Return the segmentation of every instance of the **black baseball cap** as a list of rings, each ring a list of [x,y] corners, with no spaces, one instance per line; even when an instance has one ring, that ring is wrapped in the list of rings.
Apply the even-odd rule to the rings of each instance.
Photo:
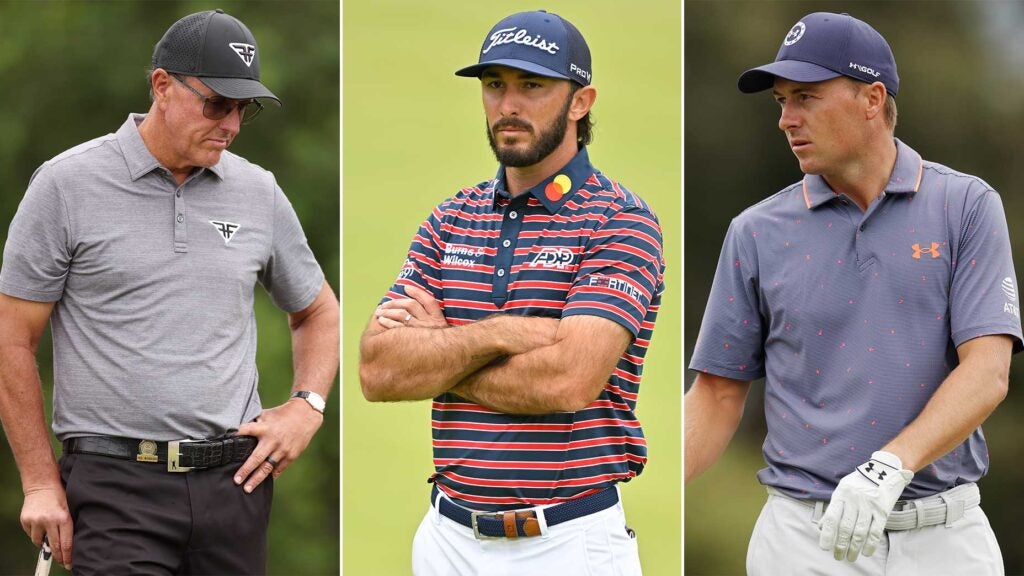
[[[501,20],[489,32],[482,45],[478,63],[456,70],[455,75],[466,77],[479,77],[488,66],[505,66],[530,72],[541,76],[570,80],[584,86],[590,85],[592,76],[590,51],[585,39],[575,26],[556,14],[540,10],[513,14]]]
[[[820,82],[843,75],[867,83],[881,81],[892,96],[898,94],[899,82],[894,56],[886,40],[870,25],[847,14],[817,12],[805,16],[791,28],[784,39],[774,62],[745,71],[737,81],[741,92],[752,93],[772,88],[775,77],[797,82]]]
[[[152,59],[153,69],[162,68],[169,72],[198,77],[207,86],[219,95],[233,99],[269,98],[280,104],[280,100],[260,82],[259,54],[254,36],[242,22],[219,9],[189,14],[175,22],[156,45]]]

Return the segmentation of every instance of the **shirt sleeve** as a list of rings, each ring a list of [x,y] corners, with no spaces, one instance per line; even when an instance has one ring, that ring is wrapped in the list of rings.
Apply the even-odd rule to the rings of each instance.
[[[689,366],[692,370],[744,381],[751,381],[765,376],[763,320],[760,312],[756,254],[755,246],[744,246],[744,240],[753,236],[740,232],[741,225],[734,220],[726,235],[695,347]]]
[[[21,299],[43,302],[55,302],[61,299],[71,262],[72,244],[70,221],[66,204],[53,171],[44,165],[36,171],[11,223],[3,254],[3,263],[0,272],[0,292]]]
[[[441,261],[444,250],[440,247],[444,244],[441,238],[442,222],[446,201],[434,209],[430,215],[421,225],[412,240],[408,253],[396,280],[382,299],[381,303],[406,297],[404,286],[416,286],[429,292],[443,309],[444,305],[441,278]]]
[[[319,293],[323,285],[324,275],[311,250],[293,207],[279,186],[275,183],[275,190],[273,224],[273,238],[269,257],[259,276],[259,281],[267,291],[275,305],[286,312],[295,312],[304,309],[310,305]]]
[[[951,281],[949,302],[952,339],[956,347],[971,339],[985,335],[1006,334],[1014,338],[1014,353],[1022,349],[1020,314],[1020,297],[1012,259],[1009,235],[1003,207],[999,196],[995,191],[989,190],[981,194],[962,219],[955,270]]]
[[[637,336],[652,301],[662,290],[664,267],[662,232],[657,218],[648,210],[637,207],[620,211],[607,220],[589,239],[584,249],[576,279],[568,294],[562,317],[581,314],[603,317],[618,323]]]

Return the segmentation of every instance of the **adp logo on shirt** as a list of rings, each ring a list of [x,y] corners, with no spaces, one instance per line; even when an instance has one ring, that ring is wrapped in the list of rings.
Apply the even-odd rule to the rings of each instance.
[[[571,265],[574,259],[574,254],[569,248],[553,248],[547,247],[541,249],[527,265],[533,267],[554,268],[562,270]]]

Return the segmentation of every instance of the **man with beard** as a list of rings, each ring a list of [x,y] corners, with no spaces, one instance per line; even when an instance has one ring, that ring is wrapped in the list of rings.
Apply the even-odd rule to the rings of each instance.
[[[635,535],[626,525],[616,485],[640,474],[646,461],[646,446],[635,410],[642,365],[663,291],[662,238],[657,218],[641,199],[591,166],[585,146],[591,139],[590,110],[594,103],[589,48],[576,27],[555,14],[537,11],[514,14],[497,23],[484,40],[478,63],[456,71],[456,75],[480,78],[489,143],[501,165],[496,176],[443,201],[420,226],[398,278],[371,318],[361,340],[360,375],[364,395],[370,401],[431,400],[434,462],[430,506],[413,543],[413,572],[418,575],[502,572],[582,574],[640,574]]]

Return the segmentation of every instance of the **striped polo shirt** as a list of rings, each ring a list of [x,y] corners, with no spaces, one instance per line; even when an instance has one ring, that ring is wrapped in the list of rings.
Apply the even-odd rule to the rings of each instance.
[[[656,216],[639,197],[593,168],[583,148],[571,162],[540,184],[514,198],[507,192],[503,167],[496,178],[465,189],[436,207],[417,232],[400,275],[383,300],[405,297],[404,286],[415,285],[432,292],[451,326],[464,325],[497,313],[556,318],[580,314],[604,317],[622,325],[634,336],[599,397],[581,411],[532,416],[502,414],[448,393],[435,397],[432,406],[432,432],[435,473],[430,479],[455,502],[480,510],[499,510],[554,503],[590,494],[640,474],[646,461],[646,443],[635,411],[644,358],[653,330],[663,288],[662,233]]]
[[[921,159],[921,155],[897,139],[897,160],[884,192],[863,213],[850,198],[832,191],[823,178],[814,174],[744,211],[733,220],[727,235],[689,368],[745,382],[765,377],[765,410],[768,432],[762,451],[768,466],[757,474],[760,482],[798,498],[827,500],[841,479],[902,431],[918,415],[958,362],[957,346],[976,337],[1003,334],[1013,337],[1015,351],[1022,349],[1018,294],[1005,215],[998,195],[985,181]],[[980,427],[956,448],[916,473],[903,497],[922,498],[980,478],[988,469],[988,450]]]

